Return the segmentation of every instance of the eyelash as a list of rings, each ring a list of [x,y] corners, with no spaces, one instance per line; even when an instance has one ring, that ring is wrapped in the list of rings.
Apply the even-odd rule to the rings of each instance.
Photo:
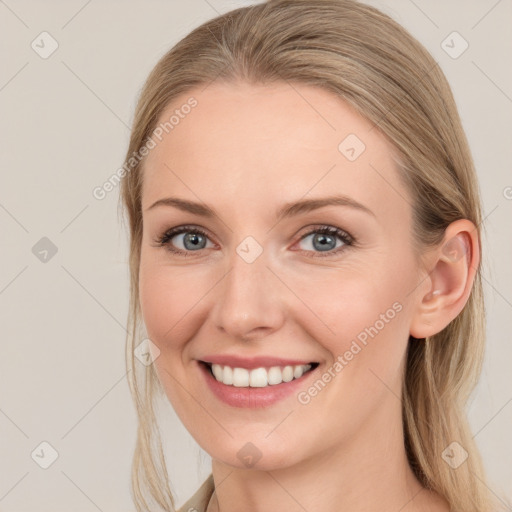
[[[335,255],[351,246],[355,245],[355,239],[349,234],[339,228],[327,225],[321,225],[306,233],[300,238],[299,242],[310,235],[320,233],[339,237],[344,244],[336,249],[323,252],[319,252],[302,250],[298,251],[309,253],[313,252],[317,255],[313,257],[327,257]],[[200,228],[189,226],[182,226],[169,229],[155,240],[158,245],[165,248],[172,253],[186,257],[194,256],[194,252],[200,251],[185,251],[175,248],[169,243],[172,238],[178,234],[187,233],[199,234],[207,238],[209,238],[207,233]]]

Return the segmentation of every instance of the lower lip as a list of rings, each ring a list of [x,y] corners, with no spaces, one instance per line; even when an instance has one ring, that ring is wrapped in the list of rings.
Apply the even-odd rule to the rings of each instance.
[[[309,378],[318,368],[309,371],[299,378],[286,383],[277,384],[261,388],[257,387],[238,387],[230,385],[226,385],[216,380],[207,365],[198,361],[198,365],[201,372],[203,374],[210,389],[216,397],[228,405],[235,407],[246,408],[262,408],[270,406],[281,400],[282,400],[303,388],[305,380]]]

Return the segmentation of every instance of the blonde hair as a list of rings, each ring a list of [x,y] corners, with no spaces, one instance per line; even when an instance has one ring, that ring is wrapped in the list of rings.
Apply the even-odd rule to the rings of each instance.
[[[349,103],[393,144],[399,156],[399,172],[413,199],[415,246],[419,249],[440,243],[447,225],[458,219],[469,219],[475,224],[480,236],[481,214],[478,186],[472,157],[451,90],[443,73],[426,49],[402,27],[388,16],[374,8],[353,0],[276,0],[234,10],[209,21],[195,29],[161,58],[148,77],[138,101],[125,165],[150,138],[164,109],[179,95],[216,80],[267,84],[278,81],[294,82],[324,88]],[[486,512],[498,509],[487,486],[479,453],[470,431],[465,412],[465,405],[479,377],[484,353],[485,317],[480,267],[468,300],[462,312],[442,332],[423,340],[409,340],[403,388],[403,422],[405,446],[410,465],[420,482],[445,498],[453,511]],[[141,194],[143,161],[132,162],[121,183],[121,195],[129,220],[131,293],[127,345],[127,370],[139,421],[132,471],[132,487],[137,510],[175,510],[154,407],[155,392],[161,387],[152,365],[145,367],[135,363],[134,350],[142,338],[138,282],[142,228]],[[443,460],[442,453],[455,440],[470,454],[465,462],[454,470]]]

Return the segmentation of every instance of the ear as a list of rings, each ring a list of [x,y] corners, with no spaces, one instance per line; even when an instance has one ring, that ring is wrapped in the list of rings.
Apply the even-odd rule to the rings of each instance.
[[[432,336],[442,330],[461,312],[469,297],[480,260],[479,240],[476,226],[466,218],[452,223],[447,227],[442,243],[427,256],[429,275],[418,289],[417,300],[410,328],[410,335],[420,339]]]

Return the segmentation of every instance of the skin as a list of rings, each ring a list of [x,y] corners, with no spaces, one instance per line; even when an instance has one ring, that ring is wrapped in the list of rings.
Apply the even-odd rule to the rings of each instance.
[[[479,257],[476,231],[472,223],[464,219],[449,225],[443,244],[421,254],[422,265],[413,247],[412,198],[399,179],[389,142],[346,103],[323,89],[297,84],[253,85],[242,83],[215,83],[203,90],[195,89],[174,100],[161,117],[163,122],[192,95],[199,105],[153,148],[145,161],[142,203],[144,224],[140,268],[140,302],[148,335],[160,352],[154,363],[159,379],[172,406],[197,443],[212,456],[212,470],[216,488],[208,511],[258,511],[447,511],[449,505],[437,495],[422,488],[409,467],[403,445],[400,400],[405,351],[410,334],[419,339],[439,332],[461,311],[469,295]],[[305,381],[304,391],[350,348],[352,341],[398,301],[402,308],[307,405],[299,403],[295,394],[265,409],[232,408],[217,399],[205,384],[195,361],[209,354],[272,355],[320,362],[316,378]],[[168,228],[187,224],[199,227],[208,232],[207,246],[187,257],[174,254],[155,242]],[[326,196],[341,193],[368,207],[374,215],[346,206],[329,206],[276,222],[275,211],[285,203]],[[354,245],[324,257],[311,235],[301,238],[323,224],[343,229],[355,238]],[[149,207],[157,200],[171,196],[205,203],[214,208],[220,218],[206,218],[168,206]],[[355,134],[367,147],[355,161],[349,161],[337,148],[347,134]],[[235,250],[248,235],[254,238],[264,251],[253,263],[247,263]],[[236,453],[250,441],[263,456],[251,467],[246,466]],[[463,257],[449,258],[442,247],[450,240]],[[181,233],[171,240],[175,248],[187,251]]]

